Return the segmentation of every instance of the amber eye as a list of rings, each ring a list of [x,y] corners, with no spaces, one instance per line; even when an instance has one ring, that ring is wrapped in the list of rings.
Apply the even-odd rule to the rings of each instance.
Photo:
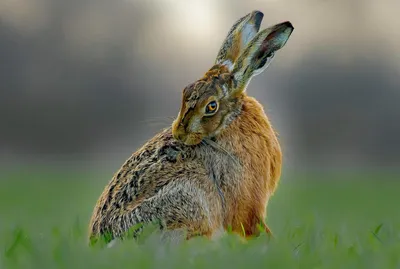
[[[212,101],[208,103],[205,110],[206,115],[211,115],[215,114],[218,108],[218,103],[216,101]]]

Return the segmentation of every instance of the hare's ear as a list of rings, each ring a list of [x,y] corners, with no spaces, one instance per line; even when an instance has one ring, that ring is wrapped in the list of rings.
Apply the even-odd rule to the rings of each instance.
[[[227,66],[231,70],[235,61],[236,61],[240,54],[253,37],[256,35],[259,30],[263,17],[263,13],[259,11],[254,11],[239,19],[231,28],[221,47],[219,51],[216,59],[215,64],[222,64]]]
[[[260,73],[268,67],[272,60],[276,51],[280,49],[285,45],[291,34],[294,28],[290,22],[284,22],[266,29],[265,29],[260,32],[252,39],[236,61],[231,72],[233,77],[233,86],[232,93],[241,92],[245,90],[252,77]]]

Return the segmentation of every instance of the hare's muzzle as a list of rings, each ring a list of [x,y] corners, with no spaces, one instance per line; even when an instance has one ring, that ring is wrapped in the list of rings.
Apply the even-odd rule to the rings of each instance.
[[[187,145],[196,145],[200,143],[201,142],[203,138],[201,134],[199,133],[188,133],[182,125],[178,123],[174,123],[172,129],[172,134],[174,138],[175,139],[182,142]]]
[[[173,132],[173,136],[176,140],[180,141],[184,141],[185,139],[185,135],[186,134],[182,133]]]
[[[179,117],[178,119],[175,120],[172,125],[172,134],[175,139],[181,141],[183,137],[185,132],[184,127],[180,121]]]

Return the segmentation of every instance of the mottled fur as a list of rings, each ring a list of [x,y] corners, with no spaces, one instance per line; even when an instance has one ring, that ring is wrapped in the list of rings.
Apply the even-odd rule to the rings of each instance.
[[[255,11],[240,19],[231,29],[218,55],[216,63],[202,78],[187,86],[183,91],[181,108],[178,116],[170,128],[165,129],[150,140],[127,160],[105,188],[95,207],[90,224],[89,231],[91,238],[108,233],[114,238],[122,237],[132,227],[140,223],[159,221],[161,229],[172,235],[188,238],[198,235],[202,235],[211,238],[218,235],[221,230],[230,228],[235,232],[247,236],[257,235],[259,223],[267,232],[271,232],[265,223],[267,202],[277,188],[281,171],[282,155],[276,135],[261,105],[253,98],[248,96],[245,91],[251,77],[263,70],[275,51],[283,46],[293,29],[290,23],[286,22],[267,29],[257,34],[263,13]],[[211,116],[205,115],[205,107],[211,101],[218,102],[218,110]],[[247,38],[239,38],[244,32]],[[135,235],[140,233],[140,228]]]

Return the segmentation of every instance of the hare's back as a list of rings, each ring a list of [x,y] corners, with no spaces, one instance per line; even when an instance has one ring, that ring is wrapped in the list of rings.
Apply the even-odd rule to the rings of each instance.
[[[105,188],[97,203],[93,213],[90,228],[92,234],[98,234],[104,232],[107,224],[110,220],[133,210],[145,200],[155,196],[163,189],[168,189],[168,186],[177,181],[191,181],[195,184],[201,186],[207,177],[206,172],[202,164],[195,159],[187,146],[181,144],[173,139],[170,129],[166,129],[151,139],[141,148],[132,155],[122,166]]]

